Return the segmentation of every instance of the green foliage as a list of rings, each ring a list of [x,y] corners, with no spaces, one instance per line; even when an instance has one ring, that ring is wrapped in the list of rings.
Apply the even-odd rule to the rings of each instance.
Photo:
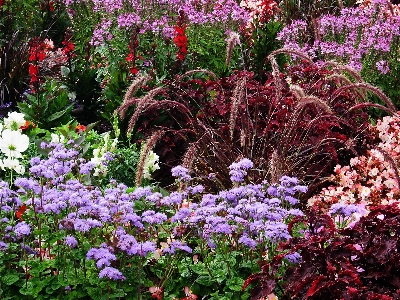
[[[41,91],[34,94],[25,93],[26,101],[18,103],[18,107],[21,113],[23,113],[29,121],[33,122],[44,129],[50,129],[59,125],[68,123],[71,119],[71,113],[73,106],[70,99],[68,90],[63,86],[54,81],[47,81],[42,87]]]
[[[118,148],[113,152],[114,156],[114,160],[108,163],[107,169],[107,173],[106,177],[105,182],[109,181],[110,179],[114,179],[129,186],[135,186],[135,178],[137,167],[139,161],[140,151],[138,151],[136,145],[130,147],[126,147]]]

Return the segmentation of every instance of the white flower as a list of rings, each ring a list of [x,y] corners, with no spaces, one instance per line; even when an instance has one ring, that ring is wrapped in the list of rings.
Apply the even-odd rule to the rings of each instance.
[[[27,150],[29,145],[29,137],[23,134],[18,131],[14,131],[9,129],[7,129],[2,132],[2,135],[0,139],[0,151],[4,153],[5,153],[8,158],[22,158],[21,152],[23,152]]]
[[[146,159],[143,170],[143,178],[151,180],[151,174],[152,173],[156,170],[160,169],[158,162],[159,158],[159,156],[155,153],[152,151],[150,151],[150,152]]]
[[[20,162],[16,159],[5,158],[2,162],[0,159],[0,165],[1,169],[6,169],[4,168],[13,169],[19,174],[23,174],[25,171],[25,167],[19,163]]]
[[[65,139],[66,138],[62,135],[60,135],[53,133],[51,133],[51,142],[56,143],[64,143]]]
[[[26,121],[25,120],[24,116],[22,113],[14,112],[10,112],[7,118],[4,118],[4,126],[8,129],[16,131],[20,129],[20,127],[24,125]]]

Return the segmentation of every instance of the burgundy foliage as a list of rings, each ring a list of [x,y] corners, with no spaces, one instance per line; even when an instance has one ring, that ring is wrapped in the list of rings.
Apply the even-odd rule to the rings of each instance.
[[[372,140],[368,130],[368,114],[360,110],[348,110],[362,101],[359,92],[345,90],[332,99],[331,97],[341,84],[328,76],[334,73],[327,68],[303,61],[299,64],[287,69],[285,74],[280,74],[279,82],[270,74],[266,83],[262,84],[254,79],[254,74],[247,71],[238,71],[228,77],[215,79],[207,73],[200,78],[198,73],[187,76],[178,76],[172,81],[164,81],[165,92],[143,108],[135,128],[136,133],[143,133],[140,138],[147,137],[157,129],[164,128],[166,133],[155,149],[165,164],[166,170],[182,162],[185,152],[191,146],[195,146],[197,154],[184,160],[191,163],[188,167],[198,174],[206,177],[210,172],[217,175],[218,188],[231,186],[228,166],[241,157],[246,157],[252,160],[259,171],[254,171],[249,174],[252,181],[261,181],[265,179],[274,182],[284,175],[296,176],[310,186],[310,193],[320,180],[330,175],[335,165],[348,163],[350,158],[363,153]],[[293,84],[299,87],[306,97],[302,100],[292,90],[284,79],[289,76]],[[212,187],[214,183],[210,181],[206,185]]]
[[[270,262],[263,265],[261,273],[251,275],[245,283],[244,288],[253,283],[258,283],[252,290],[252,299],[259,299],[273,292],[281,294],[278,299],[400,299],[400,210],[397,205],[390,206],[379,206],[373,209],[367,216],[363,217],[351,228],[336,230],[332,219],[326,215],[319,215],[314,211],[310,212],[307,218],[294,219],[290,225],[292,235],[293,228],[300,224],[306,225],[308,229],[304,237],[294,237],[287,242],[280,245],[281,250],[291,253],[298,252],[301,256],[301,261],[297,264],[292,264],[283,272],[281,272],[285,254],[274,257]]]

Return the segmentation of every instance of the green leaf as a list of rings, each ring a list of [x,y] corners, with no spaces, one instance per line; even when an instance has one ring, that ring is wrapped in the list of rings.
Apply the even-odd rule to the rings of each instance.
[[[85,140],[85,136],[83,135],[78,138],[74,140],[74,144],[78,145],[82,144]]]
[[[2,280],[4,284],[8,285],[8,286],[13,284],[19,280],[19,276],[16,274],[8,274],[4,276],[3,276],[1,280]]]
[[[234,277],[236,278],[231,278],[227,280],[226,284],[229,289],[233,291],[241,291],[244,283],[244,281],[243,279],[239,277]]]
[[[86,126],[86,132],[88,132],[94,128],[99,122],[98,120],[97,122],[89,124]]]
[[[199,276],[196,281],[197,283],[202,285],[209,286],[215,285],[215,283],[213,279],[208,275],[201,275],[203,276]]]
[[[51,116],[47,118],[47,121],[50,122],[55,120],[63,116],[72,106],[71,104],[70,106],[63,110],[52,114]]]

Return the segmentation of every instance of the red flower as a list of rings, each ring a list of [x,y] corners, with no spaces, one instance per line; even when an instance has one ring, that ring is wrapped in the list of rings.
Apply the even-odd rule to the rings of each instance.
[[[177,52],[177,59],[181,61],[185,59],[187,52],[187,48],[188,40],[186,35],[185,34],[186,25],[185,24],[185,19],[183,11],[180,11],[179,16],[177,23],[178,24],[174,27],[176,35],[173,40],[175,44],[179,49]]]
[[[23,220],[22,216],[25,212],[27,209],[27,207],[24,203],[18,210],[16,213],[16,217],[20,220],[22,221]]]
[[[35,128],[36,128],[36,124],[34,124],[34,123],[27,120],[26,120],[24,125],[20,126],[21,131],[22,130],[26,130],[30,128],[30,127]]]
[[[164,297],[164,291],[159,287],[154,287],[154,286],[149,288],[149,292],[152,294],[152,298],[154,298],[158,300],[162,300]]]
[[[130,72],[135,75],[137,74],[139,70],[138,69],[137,67],[132,67],[134,68],[130,68]]]
[[[77,125],[75,128],[75,132],[78,133],[82,133],[86,131],[86,126],[82,125]]]

